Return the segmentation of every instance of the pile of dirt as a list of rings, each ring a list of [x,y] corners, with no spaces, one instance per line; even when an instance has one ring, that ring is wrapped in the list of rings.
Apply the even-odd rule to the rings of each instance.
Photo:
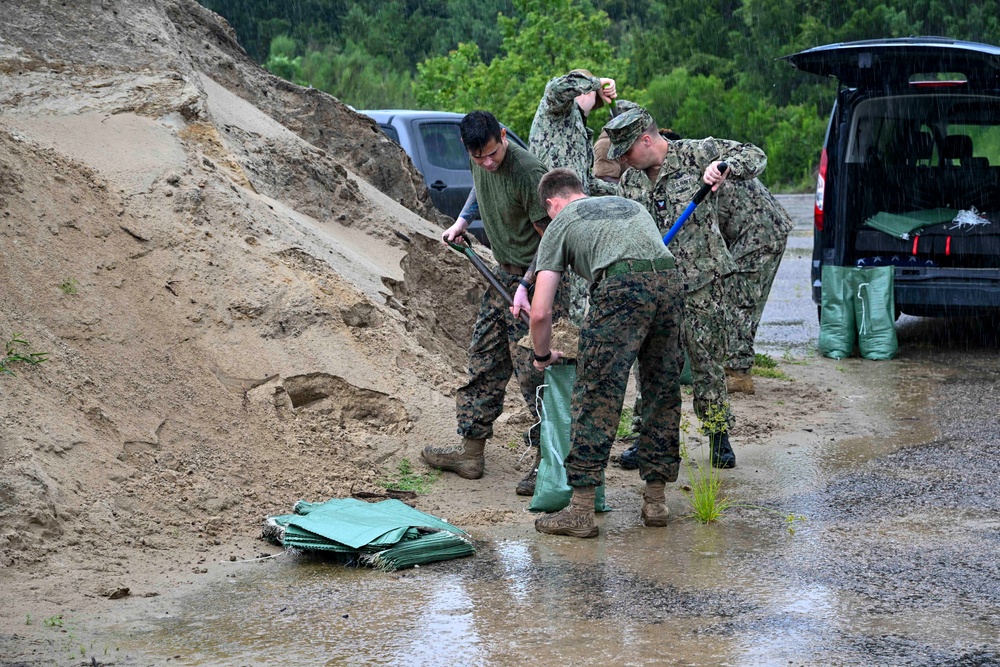
[[[0,193],[0,345],[19,335],[49,360],[38,366],[14,363],[15,376],[0,375],[0,565],[13,573],[0,596],[0,640],[32,613],[38,618],[128,587],[135,594],[187,581],[208,562],[251,557],[264,546],[256,540],[264,516],[286,512],[294,503],[372,491],[406,459],[416,461],[424,444],[455,441],[454,392],[463,380],[467,346],[483,284],[466,260],[439,243],[441,217],[431,209],[423,181],[403,152],[378,132],[374,124],[324,93],[287,84],[251,63],[222,19],[191,0],[7,0],[0,29]],[[446,476],[420,507],[461,522],[531,521],[511,489],[523,467],[521,434],[531,423],[517,391],[511,391],[489,452],[487,477],[475,482]]]
[[[295,501],[379,490],[378,482],[401,459],[454,432],[453,393],[459,382],[474,311],[468,304],[479,283],[465,261],[438,243],[440,217],[431,209],[423,181],[403,152],[367,120],[328,95],[285,83],[251,63],[222,19],[190,0],[109,0],[73,3],[23,1],[6,3],[0,39],[0,235],[0,344],[18,334],[49,359],[38,367],[15,363],[0,380],[0,565],[22,573],[18,584],[37,601],[58,605],[170,571],[189,573],[211,548],[250,557],[263,516],[287,510]]]

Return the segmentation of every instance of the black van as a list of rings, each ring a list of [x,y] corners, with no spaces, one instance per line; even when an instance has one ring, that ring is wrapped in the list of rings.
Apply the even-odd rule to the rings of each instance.
[[[839,86],[821,155],[816,194],[812,274],[814,302],[821,304],[821,266],[894,266],[896,311],[919,316],[940,316],[1000,313],[1000,47],[934,37],[916,37],[831,44],[784,57],[799,70],[839,79]]]

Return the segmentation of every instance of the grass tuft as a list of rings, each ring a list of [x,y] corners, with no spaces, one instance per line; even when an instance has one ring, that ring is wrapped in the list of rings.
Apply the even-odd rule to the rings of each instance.
[[[391,477],[379,480],[379,485],[388,490],[405,491],[411,491],[420,494],[428,493],[432,484],[440,477],[440,470],[434,470],[424,473],[414,473],[410,460],[403,458],[398,465],[397,471]]]
[[[22,363],[30,365],[37,365],[47,360],[48,353],[42,352],[31,352],[30,345],[20,334],[14,334],[10,340],[6,343],[4,349],[5,353],[4,357],[0,358],[0,375],[5,375],[16,376],[10,365],[16,363]]]

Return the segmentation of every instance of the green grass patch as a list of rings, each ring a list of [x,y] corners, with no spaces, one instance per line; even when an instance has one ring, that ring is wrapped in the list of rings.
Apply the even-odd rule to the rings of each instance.
[[[691,517],[704,524],[711,523],[717,520],[733,504],[729,499],[722,497],[721,492],[722,481],[720,475],[707,459],[697,464],[687,463],[686,468],[689,489],[685,489],[689,497],[692,507]]]
[[[420,494],[429,493],[431,485],[440,477],[440,470],[433,470],[423,473],[415,473],[410,461],[404,457],[399,463],[396,471],[389,477],[378,481],[379,485],[388,490],[405,491],[411,491]]]
[[[784,380],[791,380],[792,378],[779,368],[777,361],[768,355],[759,353],[755,353],[754,358],[754,364],[750,371],[753,376]]]
[[[0,360],[0,375],[7,375],[14,376],[16,375],[10,367],[12,364],[19,363],[30,365],[37,365],[47,360],[48,353],[31,351],[29,342],[23,338],[21,334],[14,334],[10,340],[5,344],[4,355]]]
[[[632,424],[633,416],[633,408],[623,407],[616,433],[616,438],[625,438],[630,436],[633,432]]]

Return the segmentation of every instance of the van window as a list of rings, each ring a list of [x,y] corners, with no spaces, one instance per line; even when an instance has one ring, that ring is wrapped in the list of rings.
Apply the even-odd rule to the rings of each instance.
[[[959,161],[963,158],[971,163],[963,166],[972,166],[983,167],[1000,165],[1000,118],[998,118],[997,123],[988,125],[950,124],[948,128],[949,142],[965,144],[962,154],[958,155]],[[967,141],[963,139],[957,142],[950,137],[968,137]]]
[[[422,123],[419,128],[427,159],[430,164],[443,169],[468,171],[470,168],[468,155],[462,143],[458,123]]]

